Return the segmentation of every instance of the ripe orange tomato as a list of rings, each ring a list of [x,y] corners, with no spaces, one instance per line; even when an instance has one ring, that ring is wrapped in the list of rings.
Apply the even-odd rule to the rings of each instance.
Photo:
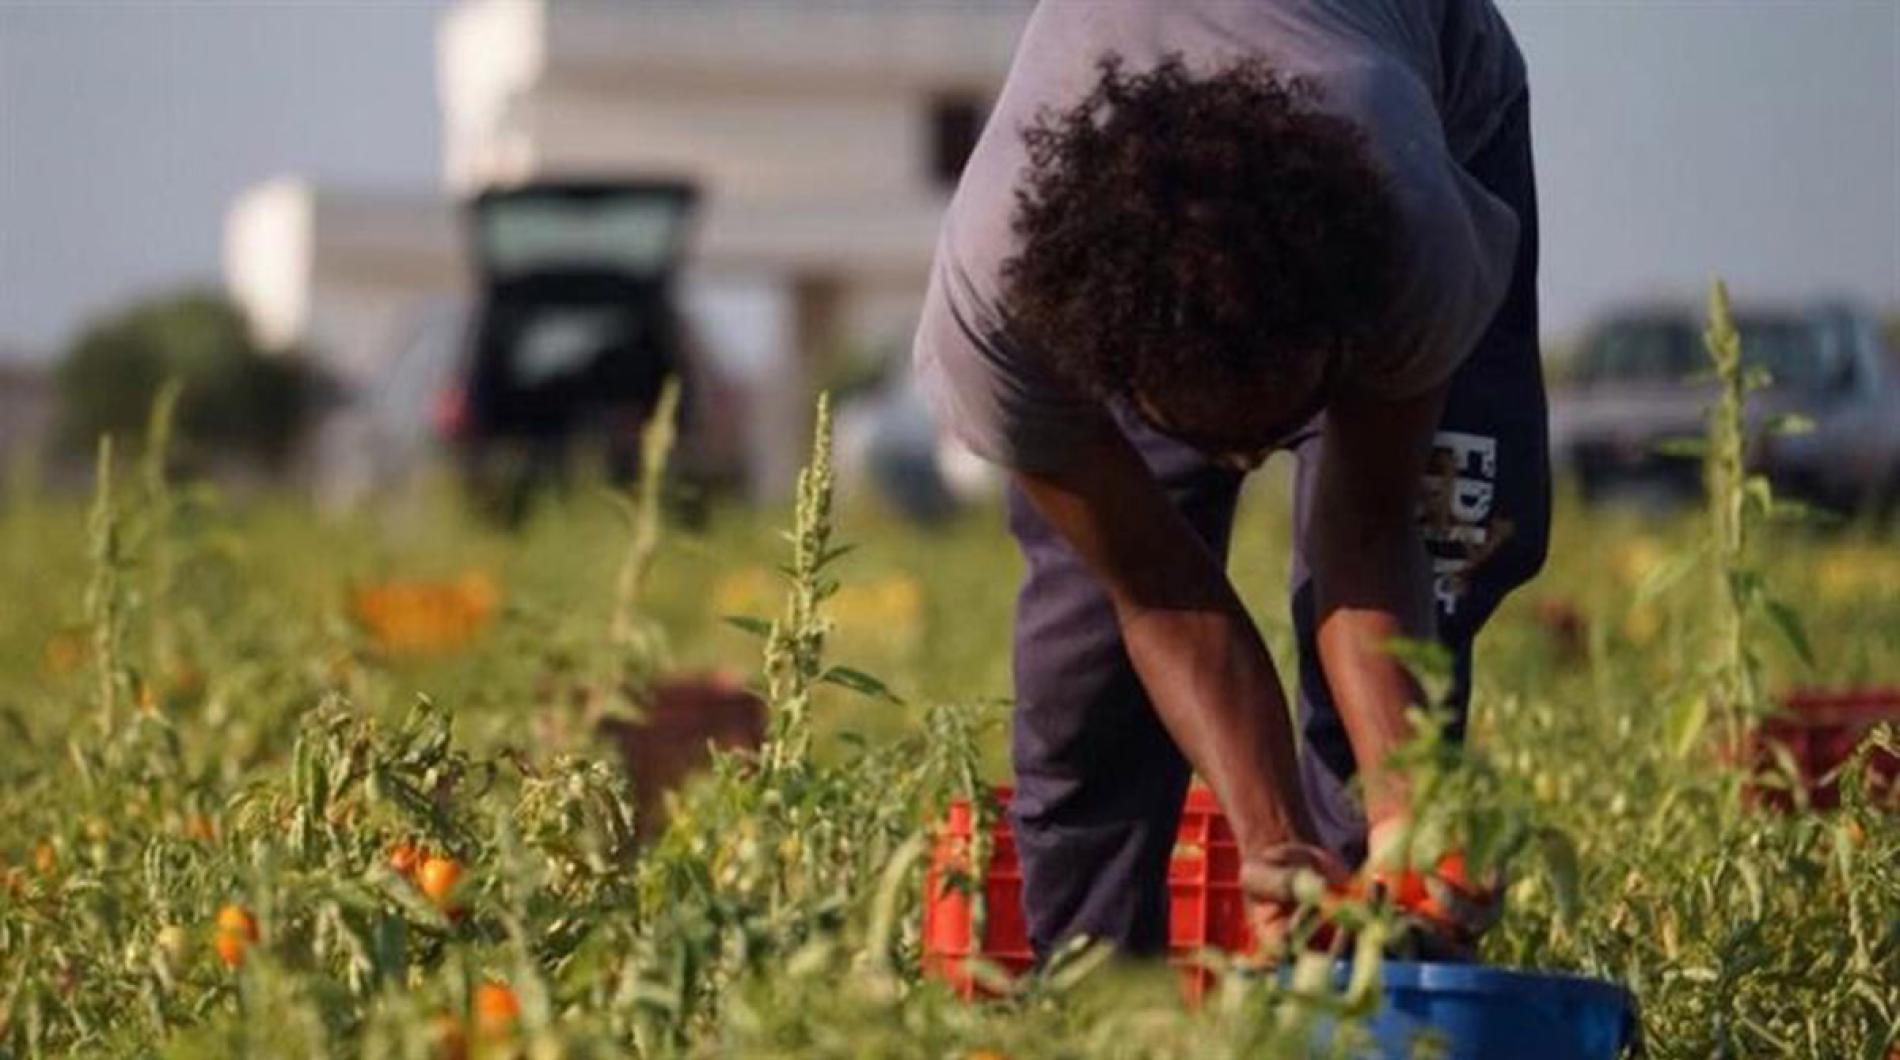
[[[250,912],[238,905],[228,904],[220,908],[215,918],[214,948],[223,964],[229,968],[236,968],[242,961],[248,947],[258,939],[258,931],[255,919]]]
[[[1400,909],[1414,909],[1429,901],[1430,897],[1422,874],[1415,870],[1408,869],[1401,874],[1392,889],[1392,900]]]
[[[1459,851],[1451,851],[1441,856],[1436,869],[1437,875],[1459,888],[1470,889],[1463,852]]]
[[[235,969],[241,964],[250,943],[242,935],[221,931],[214,936],[214,948],[220,960],[226,967]]]
[[[511,1033],[518,1019],[520,1011],[519,1001],[511,988],[501,983],[489,982],[481,985],[476,989],[473,1004],[475,1025],[478,1033],[486,1037],[500,1037]]]
[[[415,872],[422,856],[417,847],[406,841],[399,841],[390,848],[388,855],[388,866],[398,875],[408,878]]]
[[[215,925],[220,935],[231,935],[240,937],[246,942],[255,942],[258,937],[258,929],[255,919],[249,911],[235,904],[228,904],[220,908],[216,916]]]
[[[423,859],[417,871],[416,880],[418,886],[428,898],[439,906],[445,907],[453,893],[462,873],[461,865],[451,857],[431,855]]]

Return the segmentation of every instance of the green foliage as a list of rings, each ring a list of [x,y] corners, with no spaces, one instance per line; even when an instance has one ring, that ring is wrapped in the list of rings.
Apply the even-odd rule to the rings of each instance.
[[[1231,967],[1199,1011],[1181,1007],[1173,975],[1079,948],[993,1002],[968,1005],[919,975],[921,872],[945,801],[980,796],[999,775],[996,694],[1007,686],[1007,608],[1015,572],[992,516],[921,537],[865,523],[833,505],[826,413],[784,539],[726,519],[703,539],[663,535],[655,501],[668,417],[654,419],[641,492],[615,513],[597,502],[550,510],[514,537],[493,536],[443,502],[416,522],[317,524],[301,508],[237,510],[164,474],[171,410],[161,401],[144,429],[145,459],[128,475],[105,449],[91,514],[43,503],[0,518],[0,571],[26,605],[0,619],[0,1055],[440,1057],[445,1025],[468,1037],[471,1056],[1278,1056],[1316,1052],[1316,1019],[1339,1021],[1330,1042],[1342,1052],[1375,996],[1389,910],[1350,906],[1338,915],[1358,930],[1354,980],[1334,990],[1323,955],[1302,960],[1283,983]],[[1404,756],[1417,805],[1414,861],[1455,845],[1510,879],[1505,915],[1483,954],[1493,963],[1610,976],[1636,991],[1652,1056],[1884,1057],[1900,1037],[1900,836],[1867,780],[1867,749],[1843,771],[1845,806],[1831,814],[1768,812],[1744,793],[1789,778],[1737,769],[1721,687],[1746,687],[1761,705],[1807,664],[1776,634],[1766,586],[1800,601],[1816,669],[1891,676],[1900,659],[1900,571],[1891,540],[1822,540],[1746,500],[1741,550],[1720,551],[1721,515],[1664,530],[1566,511],[1539,594],[1582,613],[1579,644],[1548,638],[1521,600],[1488,630],[1468,746],[1445,742],[1427,718]],[[588,734],[603,702],[637,703],[649,678],[670,665],[743,658],[756,665],[772,711],[765,747],[718,753],[654,835],[633,815],[621,766]],[[344,585],[387,570],[493,567],[508,596],[497,626],[460,656],[425,663],[388,658],[339,614]],[[1278,653],[1289,639],[1273,537],[1288,531],[1283,508],[1250,511],[1236,571]],[[921,648],[901,647],[893,619],[849,620],[853,584],[902,574],[923,584]],[[782,564],[774,618],[727,631],[720,584],[735,568]],[[455,857],[465,875],[451,902],[434,903],[388,859],[398,841]],[[227,903],[251,910],[261,935],[234,969],[213,952],[213,917]],[[507,982],[521,1011],[506,1038],[478,1035],[470,1011],[487,982]],[[873,530],[849,553],[836,535]],[[1822,574],[1851,561],[1842,586]]]
[[[1731,747],[1749,727],[1773,710],[1763,682],[1763,664],[1753,636],[1764,626],[1779,636],[1804,663],[1813,664],[1813,651],[1796,610],[1770,593],[1765,575],[1751,547],[1759,525],[1790,511],[1778,502],[1767,477],[1746,471],[1746,395],[1770,384],[1764,372],[1746,368],[1740,336],[1733,324],[1726,287],[1718,281],[1711,290],[1706,344],[1719,385],[1718,398],[1710,410],[1705,471],[1712,555],[1718,601],[1715,660],[1710,675],[1710,697],[1722,708]],[[1803,429],[1797,422],[1779,426],[1785,434]]]
[[[766,639],[765,670],[768,700],[775,705],[762,758],[766,773],[772,774],[809,765],[812,697],[820,675],[826,627],[819,617],[819,608],[839,587],[825,571],[844,551],[831,549],[831,505],[833,482],[830,455],[830,415],[828,395],[821,395],[818,406],[812,462],[797,476],[795,524],[790,536],[794,556],[786,572],[790,585],[784,616],[769,627]]]
[[[1843,776],[1846,806],[1831,818],[1807,813],[1783,816],[1755,805],[1747,790],[1787,789],[1804,806],[1798,779],[1784,752],[1776,769],[1759,769],[1747,737],[1773,711],[1765,633],[1779,635],[1804,672],[1815,664],[1815,651],[1793,609],[1771,594],[1769,572],[1756,543],[1778,511],[1769,486],[1744,468],[1746,397],[1764,383],[1749,373],[1720,283],[1712,290],[1706,343],[1719,387],[1703,447],[1708,489],[1706,527],[1676,558],[1656,565],[1634,596],[1638,608],[1671,601],[1682,638],[1661,682],[1629,691],[1617,675],[1631,670],[1602,649],[1592,654],[1598,690],[1619,688],[1579,716],[1560,716],[1548,699],[1506,699],[1493,723],[1527,745],[1563,746],[1565,757],[1536,762],[1520,748],[1480,798],[1445,801],[1507,817],[1540,820],[1532,856],[1517,862],[1516,908],[1487,950],[1508,961],[1570,964],[1622,981],[1639,993],[1654,1053],[1685,1056],[1886,1056],[1900,1030],[1900,876],[1868,859],[1868,835],[1894,832],[1875,805],[1864,769],[1849,768]],[[1458,784],[1494,773],[1476,754]],[[1707,583],[1682,577],[1697,566],[1707,568]]]
[[[88,450],[103,433],[135,439],[167,379],[184,386],[177,416],[178,439],[187,463],[237,453],[270,465],[282,462],[290,452],[318,397],[318,385],[310,370],[295,356],[258,349],[239,310],[216,294],[189,293],[142,302],[89,327],[70,348],[55,374],[61,405],[60,435],[68,446]]]
[[[608,632],[611,647],[624,655],[622,679],[648,685],[655,671],[664,663],[665,649],[663,630],[641,613],[641,604],[660,545],[662,517],[662,489],[668,457],[676,439],[676,420],[680,393],[678,380],[672,377],[663,385],[658,401],[642,432],[640,474],[633,500],[622,502],[629,526],[627,549],[618,578],[613,613]]]

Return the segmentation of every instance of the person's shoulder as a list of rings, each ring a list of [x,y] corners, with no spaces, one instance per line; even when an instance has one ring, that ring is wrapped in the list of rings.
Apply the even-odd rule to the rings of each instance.
[[[1402,58],[1386,52],[1370,50],[1340,56],[1305,75],[1319,91],[1318,107],[1354,124],[1365,138],[1369,153],[1394,182],[1406,183],[1409,173],[1422,165],[1437,165],[1445,152],[1443,123],[1430,88],[1416,70]]]
[[[1476,339],[1475,331],[1494,309],[1512,270],[1518,233],[1517,216],[1464,170],[1428,85],[1410,65],[1397,58],[1373,56],[1339,69],[1331,83],[1343,113],[1362,128],[1369,158],[1384,174],[1398,220],[1396,287],[1385,330],[1389,344],[1359,365],[1357,382],[1363,390],[1385,397],[1414,395],[1450,374]]]
[[[1525,64],[1509,28],[1491,0],[1312,0],[1305,8],[1315,22],[1323,22],[1338,45],[1325,51],[1326,79],[1335,82],[1346,106],[1387,132],[1430,117],[1454,157],[1463,160],[1484,143],[1499,119],[1526,86]],[[1403,118],[1396,126],[1386,118]]]
[[[1439,52],[1441,65],[1440,93],[1448,143],[1459,160],[1469,159],[1488,141],[1506,112],[1528,86],[1526,63],[1507,22],[1491,0],[1444,0],[1449,6],[1440,28]]]

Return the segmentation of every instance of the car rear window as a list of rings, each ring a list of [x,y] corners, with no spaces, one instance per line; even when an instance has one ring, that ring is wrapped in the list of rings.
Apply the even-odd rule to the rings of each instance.
[[[1699,330],[1686,321],[1670,319],[1623,320],[1606,326],[1585,349],[1579,367],[1579,378],[1585,383],[1681,383],[1707,373],[1710,367]],[[1830,358],[1816,326],[1805,318],[1782,315],[1742,315],[1737,322],[1742,338],[1744,363],[1768,371],[1774,386],[1806,390],[1824,385],[1830,376]]]
[[[1701,367],[1694,336],[1687,327],[1668,321],[1623,321],[1607,326],[1585,350],[1578,376],[1587,383],[1619,382],[1669,382],[1688,377]]]
[[[1822,387],[1829,377],[1818,330],[1807,321],[1784,318],[1744,318],[1737,324],[1741,333],[1744,362],[1750,366],[1767,370],[1773,387],[1806,390]]]

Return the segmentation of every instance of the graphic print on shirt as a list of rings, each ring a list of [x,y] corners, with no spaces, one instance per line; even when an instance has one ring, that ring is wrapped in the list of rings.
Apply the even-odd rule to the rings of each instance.
[[[1440,431],[1435,434],[1433,459],[1422,484],[1419,519],[1423,538],[1432,557],[1434,602],[1441,621],[1456,615],[1475,571],[1509,538],[1514,526],[1507,520],[1493,518],[1498,472],[1498,442],[1494,436],[1457,431]]]

